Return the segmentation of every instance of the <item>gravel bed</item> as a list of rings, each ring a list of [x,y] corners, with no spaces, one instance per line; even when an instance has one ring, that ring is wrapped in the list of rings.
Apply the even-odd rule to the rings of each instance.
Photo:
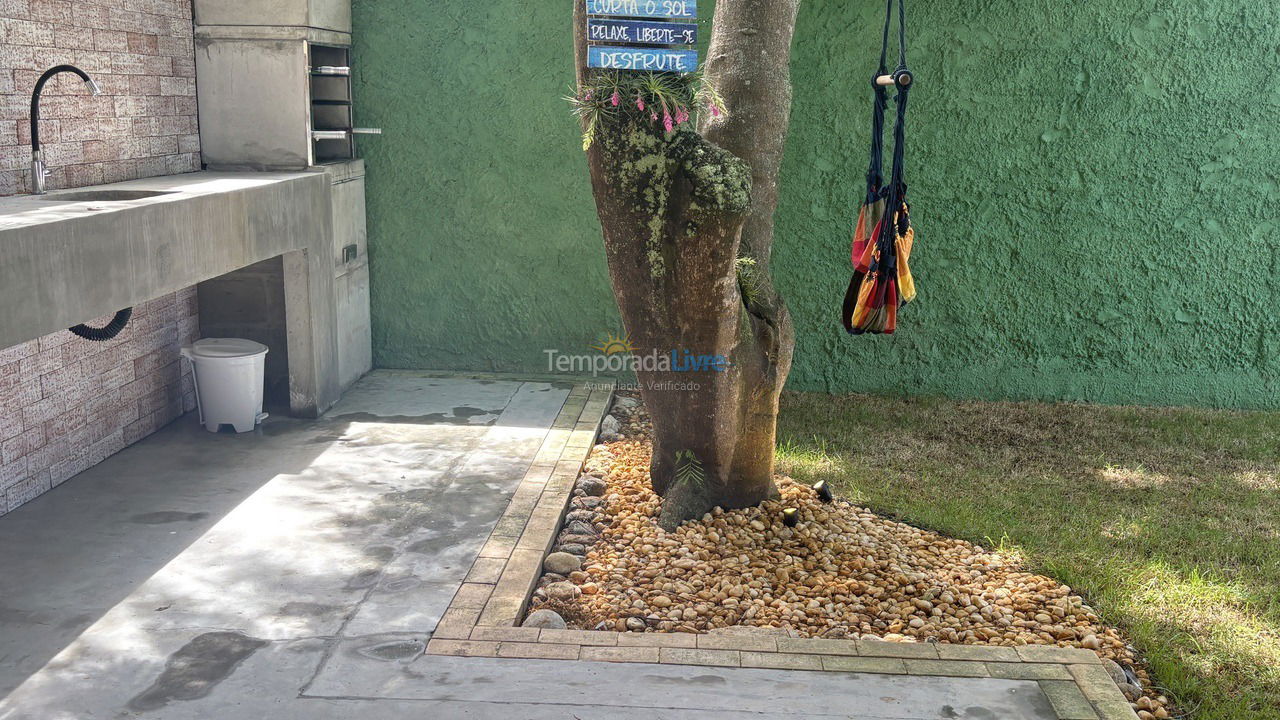
[[[530,611],[551,610],[571,627],[624,631],[705,633],[746,626],[796,637],[874,637],[885,641],[1001,645],[1049,644],[1097,651],[1142,720],[1173,717],[1167,700],[1151,688],[1150,677],[1120,631],[1106,625],[1072,588],[1022,568],[1016,558],[882,517],[840,499],[825,503],[813,489],[779,476],[780,499],[749,509],[712,512],[667,534],[656,523],[661,501],[649,486],[649,422],[636,396],[621,395],[602,427],[601,444],[595,447],[573,492],[570,509],[532,601]],[[795,528],[784,526],[783,508],[799,510]]]

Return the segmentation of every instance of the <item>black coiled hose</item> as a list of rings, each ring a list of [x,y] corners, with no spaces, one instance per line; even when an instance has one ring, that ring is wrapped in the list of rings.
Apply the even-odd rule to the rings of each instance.
[[[95,328],[82,324],[69,328],[70,332],[84,339],[97,342],[101,342],[113,339],[121,333],[128,323],[131,317],[133,308],[129,307],[117,312],[111,321],[106,325],[100,328]]]

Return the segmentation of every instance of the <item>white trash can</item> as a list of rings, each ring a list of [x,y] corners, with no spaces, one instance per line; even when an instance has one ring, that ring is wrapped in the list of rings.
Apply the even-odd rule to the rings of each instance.
[[[250,340],[226,338],[205,338],[181,349],[181,355],[192,363],[200,421],[209,432],[217,432],[222,424],[231,424],[237,433],[251,432],[267,415],[262,410],[263,404],[265,357],[269,350],[267,346]]]

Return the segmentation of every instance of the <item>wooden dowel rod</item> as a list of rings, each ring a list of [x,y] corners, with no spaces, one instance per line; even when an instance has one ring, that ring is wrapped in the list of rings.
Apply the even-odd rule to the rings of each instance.
[[[884,75],[876,78],[876,84],[880,86],[892,86],[896,84],[894,75]],[[912,77],[910,74],[906,74],[904,78],[904,85],[908,85],[912,82]]]

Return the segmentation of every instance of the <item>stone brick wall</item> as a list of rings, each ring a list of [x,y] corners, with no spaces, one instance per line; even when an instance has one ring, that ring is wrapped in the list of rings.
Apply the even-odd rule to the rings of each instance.
[[[197,121],[191,0],[0,0],[0,196],[30,192],[29,101],[40,72],[57,64],[70,63],[89,73],[100,85],[104,93],[94,98],[79,78],[64,73],[46,86],[41,107],[41,139],[51,171],[48,187],[55,189],[200,170],[200,150]]]
[[[189,367],[179,356],[179,347],[200,337],[196,288],[192,287],[136,306],[131,322],[116,339],[101,343],[85,341],[64,330],[0,351],[0,516],[10,511],[162,427],[196,405]],[[89,322],[97,327],[110,320],[110,316]]]

